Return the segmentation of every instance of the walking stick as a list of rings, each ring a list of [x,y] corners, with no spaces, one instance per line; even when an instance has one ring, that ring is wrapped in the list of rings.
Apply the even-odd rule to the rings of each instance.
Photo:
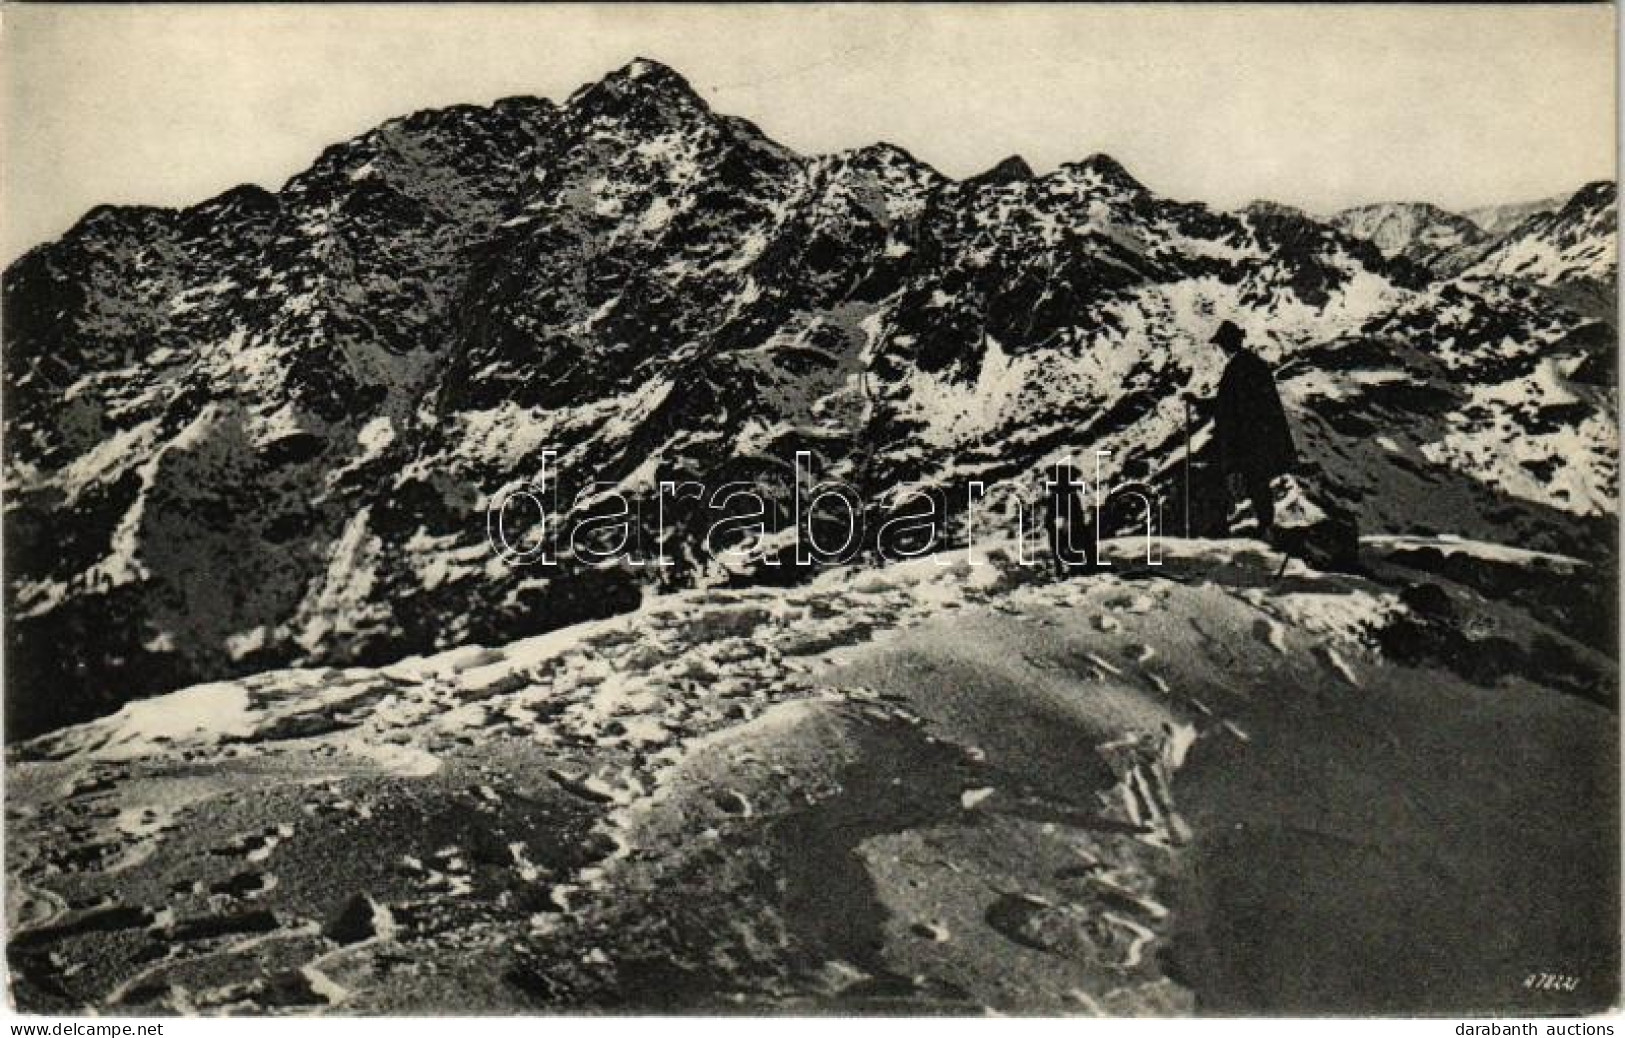
[[[1190,505],[1192,472],[1191,439],[1191,425],[1190,402],[1188,398],[1182,398],[1183,416],[1184,449],[1186,466],[1185,475],[1183,519],[1184,523],[1184,538],[1188,540],[1191,536]]]
[[[1272,579],[1272,583],[1280,581],[1284,574],[1293,557],[1290,551],[1285,551],[1280,565]]]

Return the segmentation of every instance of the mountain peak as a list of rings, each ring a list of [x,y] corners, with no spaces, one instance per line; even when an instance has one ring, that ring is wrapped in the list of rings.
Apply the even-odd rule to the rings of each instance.
[[[1557,212],[1571,199],[1572,195],[1560,195],[1538,200],[1482,206],[1464,210],[1460,213],[1490,235],[1502,235],[1514,229],[1527,218],[1544,213]]]
[[[939,179],[940,175],[935,169],[898,145],[882,141],[836,153],[831,158],[846,164],[863,168],[916,170],[934,179]]]
[[[1609,180],[1601,180],[1587,184],[1574,194],[1564,206],[1564,210],[1572,209],[1578,211],[1591,208],[1614,205],[1617,194],[1616,182]]]
[[[1364,204],[1347,208],[1333,214],[1332,219],[1357,216],[1364,214],[1382,214],[1405,213],[1430,218],[1457,218],[1457,214],[1451,213],[1432,203],[1424,201],[1391,201]]]
[[[276,215],[281,205],[279,197],[258,184],[246,183],[234,187],[196,205],[181,211],[180,215],[182,228],[192,233],[208,233],[218,221],[238,219],[266,219]]]
[[[1244,215],[1298,219],[1309,219],[1309,215],[1302,208],[1266,199],[1254,199],[1236,211]]]
[[[606,88],[618,94],[634,92],[681,97],[698,101],[698,96],[686,78],[670,67],[656,60],[638,57],[624,66],[604,76],[599,82],[583,89],[587,91]]]
[[[1004,184],[1028,180],[1034,176],[1034,172],[1026,160],[1019,155],[1010,155],[989,169],[966,180],[966,184],[987,185]]]
[[[91,208],[65,233],[65,238],[107,235],[116,237],[150,235],[155,234],[175,216],[176,210],[166,207],[138,204],[101,204]]]
[[[855,160],[882,162],[895,162],[916,165],[921,164],[918,159],[905,149],[895,144],[885,141],[878,141],[841,153]]]
[[[1351,237],[1373,244],[1384,257],[1404,259],[1429,266],[1439,263],[1446,253],[1456,253],[1479,244],[1485,237],[1484,231],[1470,219],[1426,201],[1389,201],[1366,204],[1342,210],[1320,221]]]
[[[645,58],[639,58],[606,75],[601,80],[581,86],[568,100],[567,108],[592,112],[626,112],[634,110],[695,111],[710,112],[709,107],[682,75],[660,62]]]
[[[616,78],[662,85],[678,86],[688,90],[689,85],[683,77],[670,67],[658,61],[642,57],[638,57],[605,78]]]
[[[1062,171],[1074,177],[1081,176],[1090,177],[1110,187],[1129,192],[1144,192],[1144,186],[1131,175],[1122,164],[1108,154],[1097,152],[1079,162],[1066,164],[1061,167]]]

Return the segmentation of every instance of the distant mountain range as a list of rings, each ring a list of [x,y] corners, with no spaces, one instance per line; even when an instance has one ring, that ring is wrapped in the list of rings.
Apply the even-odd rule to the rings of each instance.
[[[1360,207],[1323,220],[1267,203],[1234,213],[1160,197],[1103,154],[1037,176],[1019,157],[957,182],[885,143],[825,156],[799,156],[743,120],[713,113],[676,71],[640,59],[556,103],[531,97],[412,114],[331,147],[275,193],[246,185],[184,210],[102,206],[4,272],[4,397],[8,732],[21,737],[189,683],[289,665],[377,664],[414,651],[509,639],[628,608],[654,589],[798,579],[784,559],[788,467],[797,451],[882,506],[919,487],[956,488],[973,479],[1027,488],[1058,457],[1109,449],[1116,472],[1178,493],[1184,473],[1181,392],[1211,392],[1223,357],[1205,343],[1220,319],[1235,319],[1277,371],[1307,465],[1288,511],[1345,510],[1371,532],[1452,532],[1597,558],[1612,557],[1617,477],[1614,184],[1589,184],[1559,206],[1454,215],[1421,203]],[[660,531],[671,567],[506,567],[487,545],[486,506],[540,471],[552,450],[563,511],[576,518],[604,509],[611,487],[647,499],[658,479],[755,484],[770,502],[761,559],[728,567],[710,559],[698,513],[678,502]]]
[[[1480,208],[1457,215],[1427,203],[1382,203],[1343,210],[1330,218],[1330,222],[1344,232],[1373,242],[1386,256],[1406,258],[1427,265],[1438,272],[1463,275],[1513,277],[1549,286],[1579,281],[1603,284],[1613,281],[1617,268],[1614,215],[1616,187],[1612,182],[1600,182],[1588,185],[1575,195],[1537,202]]]
[[[1460,214],[1470,220],[1490,236],[1502,235],[1512,230],[1525,219],[1538,214],[1554,212],[1562,208],[1571,196],[1560,195],[1536,201],[1477,207],[1462,210]]]
[[[1350,235],[1372,241],[1387,257],[1400,256],[1414,261],[1426,263],[1449,251],[1478,244],[1491,236],[1478,224],[1465,216],[1448,212],[1428,203],[1407,202],[1366,205],[1341,211],[1330,218],[1330,223]]]

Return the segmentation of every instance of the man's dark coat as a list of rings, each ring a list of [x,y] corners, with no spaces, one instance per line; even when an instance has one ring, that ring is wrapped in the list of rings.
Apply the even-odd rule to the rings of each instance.
[[[1250,350],[1241,349],[1229,360],[1218,386],[1215,403],[1216,442],[1223,471],[1268,478],[1288,472],[1296,463],[1296,451],[1284,410],[1269,366]]]

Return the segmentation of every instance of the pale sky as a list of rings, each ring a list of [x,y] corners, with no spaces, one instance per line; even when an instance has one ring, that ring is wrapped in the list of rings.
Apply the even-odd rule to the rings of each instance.
[[[1040,171],[1104,150],[1160,195],[1232,206],[1263,197],[1323,212],[1368,201],[1423,199],[1454,208],[1551,196],[1615,174],[1615,32],[1612,6],[1031,5],[853,6],[84,6],[6,5],[0,12],[5,81],[2,261],[60,233],[98,202],[189,205],[244,181],[275,189],[329,145],[409,110],[527,93],[556,99],[641,55],[675,67],[717,111],[749,117],[779,142],[811,154],[890,140],[953,177],[973,174],[1016,152]]]

